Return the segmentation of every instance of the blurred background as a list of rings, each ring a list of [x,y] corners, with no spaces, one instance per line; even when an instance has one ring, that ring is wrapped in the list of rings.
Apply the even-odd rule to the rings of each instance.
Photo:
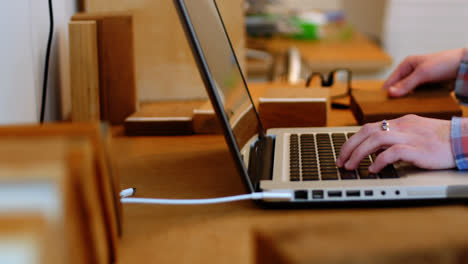
[[[262,46],[255,42],[255,34],[266,38],[287,35],[295,41],[300,41],[301,45],[321,41],[320,47],[332,48],[337,39],[347,40],[356,31],[391,58],[377,71],[367,71],[357,74],[356,78],[385,79],[388,74],[405,56],[461,47],[468,43],[468,34],[465,26],[468,15],[468,2],[464,0],[266,0],[219,0],[222,12],[240,58],[250,58],[249,81],[260,81],[273,78],[255,74],[259,67],[255,60],[270,62],[275,61],[275,54],[263,53]],[[67,119],[70,112],[70,84],[68,38],[68,23],[71,16],[77,12],[114,11],[128,11],[134,14],[136,88],[140,101],[148,101],[205,97],[205,93],[192,59],[171,1],[142,0],[138,1],[111,0],[54,0],[55,33],[52,52],[46,119],[50,121]],[[47,1],[20,0],[7,2],[0,12],[2,41],[1,47],[0,77],[3,81],[0,87],[0,123],[21,123],[38,121],[44,57],[48,30],[48,14]],[[276,29],[268,24],[255,28],[255,23],[259,23],[259,16],[274,18],[283,17],[281,25]],[[288,44],[289,56],[303,58],[307,55],[299,49],[299,54]],[[355,56],[370,56],[365,50]],[[299,26],[304,32],[297,31],[291,25]],[[174,60],[181,63],[188,60],[189,64],[173,64]],[[319,49],[310,48],[311,52],[321,53]],[[192,89],[183,88],[195,82]],[[167,72],[177,73],[177,78]],[[286,23],[284,17],[292,19]],[[281,31],[267,33],[273,29]],[[332,54],[328,49],[327,54]]]

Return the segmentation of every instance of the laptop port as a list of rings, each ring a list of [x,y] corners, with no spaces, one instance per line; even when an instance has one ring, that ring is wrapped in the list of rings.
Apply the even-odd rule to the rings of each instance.
[[[315,199],[322,199],[324,198],[324,194],[323,190],[313,190],[312,193],[312,198]]]
[[[328,192],[328,197],[340,197],[342,196],[342,192],[340,191],[328,191],[327,194]]]
[[[373,196],[373,191],[371,190],[365,190],[364,192],[365,196]]]
[[[359,197],[360,195],[360,191],[358,190],[350,190],[346,191],[346,196],[349,197]]]
[[[299,191],[295,191],[294,196],[296,201],[297,200],[307,200],[308,198],[308,191],[304,190],[297,190]]]

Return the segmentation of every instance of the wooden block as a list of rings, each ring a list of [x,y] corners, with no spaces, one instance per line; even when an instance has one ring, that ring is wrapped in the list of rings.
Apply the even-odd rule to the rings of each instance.
[[[66,262],[69,259],[57,252],[57,249],[63,241],[51,227],[50,223],[47,223],[46,217],[37,212],[32,212],[25,213],[20,213],[0,214],[0,263],[28,263],[47,264],[45,263],[57,264]]]
[[[371,122],[377,122],[386,119],[398,118],[407,114],[414,114],[426,117],[445,119],[451,119],[452,116],[462,116],[462,111],[458,104],[446,88],[438,89],[433,85],[418,88],[415,92],[407,96],[399,98],[392,98],[388,97],[387,92],[380,89],[370,91],[353,89],[351,95],[351,103],[350,107],[356,120],[360,125]]]
[[[126,119],[124,125],[126,135],[133,136],[156,135],[186,135],[193,134],[192,117],[194,110],[205,102],[204,100],[190,100],[186,101],[174,101],[164,102],[142,103],[139,110]]]
[[[95,21],[78,21],[69,23],[70,45],[70,59],[71,81],[72,117],[72,121],[96,121],[100,120],[99,83],[98,55],[97,40],[97,26]]]
[[[110,255],[112,259],[116,254],[117,248],[116,244],[118,235],[121,234],[122,216],[122,210],[119,198],[120,186],[115,171],[112,167],[112,161],[108,152],[110,136],[107,126],[97,123],[63,123],[39,125],[0,126],[0,139],[18,138],[22,139],[35,138],[52,138],[56,137],[73,138],[84,138],[88,140],[92,143],[93,153],[93,168],[95,171],[95,177],[96,185],[99,189],[99,200],[103,205],[102,209],[106,220],[106,232],[107,242],[110,247]]]
[[[223,132],[217,116],[213,108],[210,100],[207,100],[199,107],[193,110],[193,129],[194,133],[199,134],[222,134]]]
[[[329,110],[329,93],[328,89],[322,88],[269,88],[263,96],[259,100],[259,114],[265,129],[271,128],[292,127],[297,127],[326,126],[327,114]]]
[[[101,120],[109,121],[113,125],[123,124],[125,119],[137,110],[137,99],[135,79],[133,39],[133,20],[130,14],[119,13],[113,14],[99,13],[101,14],[78,14],[72,17],[72,21],[80,21],[87,20],[96,21],[97,25],[98,39],[99,72],[100,102]]]
[[[81,174],[81,170],[74,171],[75,166],[69,154],[78,150],[71,145],[69,139],[57,138],[1,138],[0,159],[0,187],[10,189],[0,191],[0,197],[3,201],[1,205],[0,212],[12,212],[20,214],[36,213],[43,217],[52,231],[50,235],[52,250],[60,259],[64,259],[70,263],[109,263],[110,259],[102,247],[104,240],[103,233],[97,230],[103,231],[104,224],[99,218],[100,214],[94,215],[96,211],[88,210],[90,206],[98,206],[100,201],[94,200],[91,204],[85,203],[84,196],[89,194],[88,198],[93,197],[92,191],[83,188],[83,182],[91,179],[86,175]],[[82,164],[86,169],[90,165]],[[56,243],[52,244],[55,239]]]

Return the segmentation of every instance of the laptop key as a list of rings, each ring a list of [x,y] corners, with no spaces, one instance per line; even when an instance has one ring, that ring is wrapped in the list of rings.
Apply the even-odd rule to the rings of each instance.
[[[321,176],[322,180],[338,180],[338,176],[336,170],[334,171],[336,172],[321,172]]]
[[[339,156],[342,146],[345,142],[346,141],[346,137],[344,133],[333,133],[332,135],[334,150],[337,157]]]
[[[315,181],[319,180],[319,178],[318,174],[303,174],[303,181]]]
[[[358,167],[358,171],[359,173],[360,179],[377,179],[378,174],[371,173],[368,171],[368,167],[372,164],[372,162],[369,156],[366,156],[360,163]]]
[[[368,170],[368,168],[359,168],[358,171],[359,171],[359,175],[361,179],[377,179],[377,174],[373,173],[370,173]]]
[[[290,177],[290,181],[293,182],[300,181],[300,179],[299,175],[291,175]]]
[[[343,168],[339,168],[340,175],[342,180],[349,180],[356,179],[358,178],[356,173],[355,170],[347,170]]]
[[[384,167],[379,174],[380,178],[384,179],[395,178],[399,178],[398,174],[397,174],[395,169],[393,165],[386,165],[388,166]]]

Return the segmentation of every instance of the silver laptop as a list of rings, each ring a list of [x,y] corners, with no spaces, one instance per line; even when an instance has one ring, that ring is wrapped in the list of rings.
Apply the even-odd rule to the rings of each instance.
[[[418,169],[404,163],[391,165],[378,174],[368,173],[368,167],[373,161],[376,155],[371,155],[363,160],[357,170],[348,171],[337,168],[335,162],[342,145],[360,127],[281,128],[264,130],[233,48],[214,0],[174,0],[202,78],[214,108],[223,128],[225,137],[238,170],[249,192],[284,192],[292,194],[292,199],[283,200],[267,199],[263,202],[308,204],[315,203],[327,203],[425,200],[464,199],[468,197],[468,175],[454,170],[446,170],[430,171]]]

